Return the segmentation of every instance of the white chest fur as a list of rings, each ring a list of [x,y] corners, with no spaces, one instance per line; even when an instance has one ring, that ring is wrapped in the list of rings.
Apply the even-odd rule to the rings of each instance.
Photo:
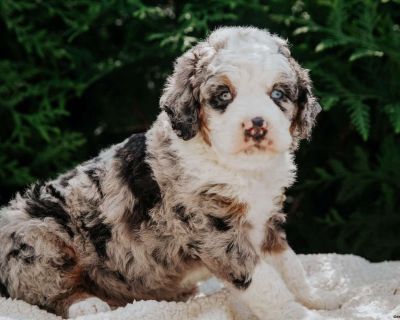
[[[246,221],[251,225],[249,236],[249,239],[256,250],[260,250],[262,242],[265,236],[266,222],[272,215],[276,209],[274,204],[274,200],[279,194],[279,188],[273,187],[268,187],[266,181],[262,180],[260,181],[249,181],[249,186],[247,189],[247,200],[249,211],[248,209]]]

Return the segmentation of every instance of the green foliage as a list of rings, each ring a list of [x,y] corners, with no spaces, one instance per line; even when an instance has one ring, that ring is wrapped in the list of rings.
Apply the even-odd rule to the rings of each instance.
[[[89,0],[57,1],[1,0],[0,5],[0,40],[5,46],[0,55],[0,114],[2,121],[0,128],[0,203],[5,203],[14,192],[37,179],[45,179],[97,153],[103,147],[121,140],[133,132],[144,130],[150,125],[158,111],[158,98],[165,78],[171,70],[175,58],[218,25],[252,25],[268,29],[290,39],[293,56],[310,69],[316,92],[324,109],[311,142],[303,145],[298,154],[299,181],[290,193],[287,209],[291,215],[288,232],[292,245],[300,252],[338,251],[360,254],[375,260],[400,258],[400,245],[395,228],[399,221],[399,203],[400,131],[400,2],[396,0],[309,0],[297,1],[227,0],[191,1]]]
[[[400,207],[399,189],[400,173],[398,166],[400,162],[400,148],[392,137],[386,137],[382,143],[376,155],[370,155],[360,147],[355,147],[354,153],[351,158],[345,159],[346,164],[335,159],[330,160],[327,168],[316,168],[317,178],[304,182],[301,188],[317,190],[317,194],[322,196],[334,187],[336,192],[335,203],[330,209],[327,215],[317,219],[321,223],[329,226],[336,233],[338,249],[344,252],[349,251],[380,259],[399,256],[400,248],[397,238],[397,227],[400,222],[400,216],[396,210]],[[379,245],[371,245],[371,240],[379,239]]]
[[[400,64],[400,46],[399,25],[394,23],[398,13],[390,12],[398,7],[388,1],[358,0],[348,1],[337,0],[333,1],[320,1],[320,6],[313,7],[311,1],[292,18],[294,24],[302,25],[294,30],[294,35],[303,35],[309,44],[316,43],[314,51],[319,54],[317,59],[310,65],[314,74],[320,78],[321,95],[334,101],[333,105],[339,106],[347,109],[352,124],[365,141],[369,138],[371,126],[371,116],[381,116],[382,112],[394,126],[396,133],[398,133],[398,109],[395,105],[399,97],[400,79],[398,75]],[[327,16],[318,15],[317,11],[327,10]]]

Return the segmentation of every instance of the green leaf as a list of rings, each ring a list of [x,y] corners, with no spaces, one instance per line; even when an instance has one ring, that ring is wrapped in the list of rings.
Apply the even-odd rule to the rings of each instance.
[[[381,51],[365,49],[360,49],[355,51],[350,55],[349,60],[351,62],[364,57],[383,57],[384,53]]]
[[[343,39],[326,39],[322,41],[315,47],[315,51],[317,52],[321,52],[335,47],[341,46],[347,43],[347,41]]]
[[[399,135],[400,131],[400,103],[393,103],[384,106],[383,109],[388,116],[389,120],[393,127],[394,132]]]
[[[333,176],[330,174],[324,169],[320,168],[316,168],[315,170],[321,179],[328,180],[332,178]]]
[[[323,109],[323,110],[328,111],[340,101],[340,97],[338,96],[328,95],[330,96],[323,96],[321,100],[321,105]]]
[[[368,139],[370,127],[370,113],[369,106],[363,103],[359,100],[352,98],[348,105],[351,121],[355,127],[358,132],[365,141]]]

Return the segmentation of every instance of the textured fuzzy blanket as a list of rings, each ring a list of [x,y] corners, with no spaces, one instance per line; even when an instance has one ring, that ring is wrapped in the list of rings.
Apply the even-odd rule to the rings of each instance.
[[[344,297],[345,301],[341,309],[330,311],[319,311],[319,313],[328,319],[400,319],[400,262],[391,262],[371,263],[364,259],[353,255],[319,254],[317,255],[299,255],[311,282],[315,286],[336,292]],[[200,320],[224,320],[255,319],[244,306],[230,298],[228,294],[215,280],[211,279],[200,286],[202,293],[190,301],[185,303],[146,301],[139,301],[111,312],[81,317],[76,319],[100,320],[117,319],[132,320],[140,319],[144,320],[163,319],[172,320],[176,319],[183,320],[193,319]],[[62,319],[21,301],[0,298],[0,320],[25,320],[29,319],[52,320]]]

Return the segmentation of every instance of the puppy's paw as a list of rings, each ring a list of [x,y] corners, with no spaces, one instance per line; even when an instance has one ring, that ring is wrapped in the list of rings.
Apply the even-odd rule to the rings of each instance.
[[[92,297],[75,303],[70,306],[68,310],[68,318],[77,318],[75,317],[91,314],[110,311],[111,309],[109,305],[107,303],[100,299],[95,297]]]
[[[309,308],[314,309],[321,309],[330,310],[339,309],[343,302],[341,297],[333,293],[325,290],[319,289],[314,289],[307,296],[299,297],[302,303]]]

